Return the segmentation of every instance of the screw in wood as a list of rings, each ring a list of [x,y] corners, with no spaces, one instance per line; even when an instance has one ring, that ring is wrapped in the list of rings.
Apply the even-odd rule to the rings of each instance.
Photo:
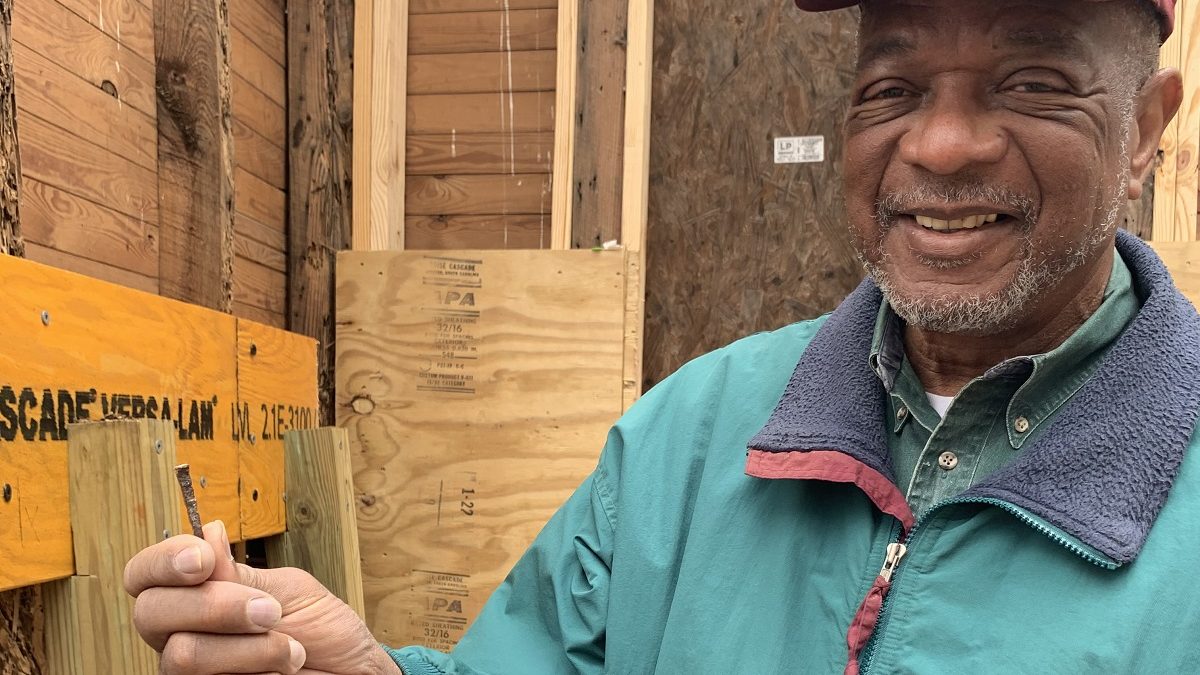
[[[3,502],[7,503],[11,502],[12,496],[12,489],[11,484],[5,483],[2,490],[3,494]]]
[[[41,320],[44,326],[50,326],[51,317],[49,312],[45,310],[41,311]]]
[[[190,473],[190,465],[182,464],[175,467],[176,476],[180,486],[192,532],[197,537],[203,539],[203,534],[200,516],[198,510],[197,502]]]
[[[154,447],[156,454],[161,454],[163,450],[163,444],[162,440],[155,440]]]

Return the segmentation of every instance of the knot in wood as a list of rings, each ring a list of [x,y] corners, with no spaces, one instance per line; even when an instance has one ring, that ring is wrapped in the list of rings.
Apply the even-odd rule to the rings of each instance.
[[[375,407],[375,404],[372,398],[368,395],[363,394],[355,397],[351,402],[351,406],[355,413],[362,415],[367,415],[372,413]]]

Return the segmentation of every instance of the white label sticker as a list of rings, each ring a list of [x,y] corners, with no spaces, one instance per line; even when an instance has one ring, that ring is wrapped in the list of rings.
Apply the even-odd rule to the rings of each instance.
[[[775,163],[779,164],[788,163],[811,163],[824,161],[824,136],[804,136],[802,137],[783,137],[775,139]]]

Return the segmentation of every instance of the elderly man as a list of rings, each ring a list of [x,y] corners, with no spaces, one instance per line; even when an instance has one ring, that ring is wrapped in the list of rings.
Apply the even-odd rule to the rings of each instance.
[[[831,315],[744,340],[697,360],[645,396],[614,428],[596,470],[545,528],[451,656],[420,648],[379,649],[359,620],[300,571],[254,571],[229,563],[220,525],[209,526],[206,543],[180,536],[138,554],[126,572],[141,634],[159,650],[167,673],[264,672],[302,672],[435,674],[670,673],[1178,673],[1200,669],[1200,592],[1190,585],[1200,553],[1200,452],[1191,447],[1200,404],[1200,320],[1149,248],[1117,229],[1125,200],[1138,197],[1164,128],[1181,102],[1180,74],[1156,69],[1157,46],[1173,27],[1174,0],[872,0],[863,7],[857,75],[845,128],[845,186],[850,230],[870,277]],[[852,2],[800,0],[802,9],[823,10]]]

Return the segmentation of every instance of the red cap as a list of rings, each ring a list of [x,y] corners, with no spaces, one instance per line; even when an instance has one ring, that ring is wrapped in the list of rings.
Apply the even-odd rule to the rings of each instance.
[[[1162,25],[1161,40],[1165,41],[1173,31],[1175,8],[1176,0],[1138,0],[1151,2],[1159,14]],[[818,12],[839,9],[859,4],[859,0],[795,0],[797,6],[802,10]],[[1108,1],[1106,0],[1091,0],[1095,1]]]

